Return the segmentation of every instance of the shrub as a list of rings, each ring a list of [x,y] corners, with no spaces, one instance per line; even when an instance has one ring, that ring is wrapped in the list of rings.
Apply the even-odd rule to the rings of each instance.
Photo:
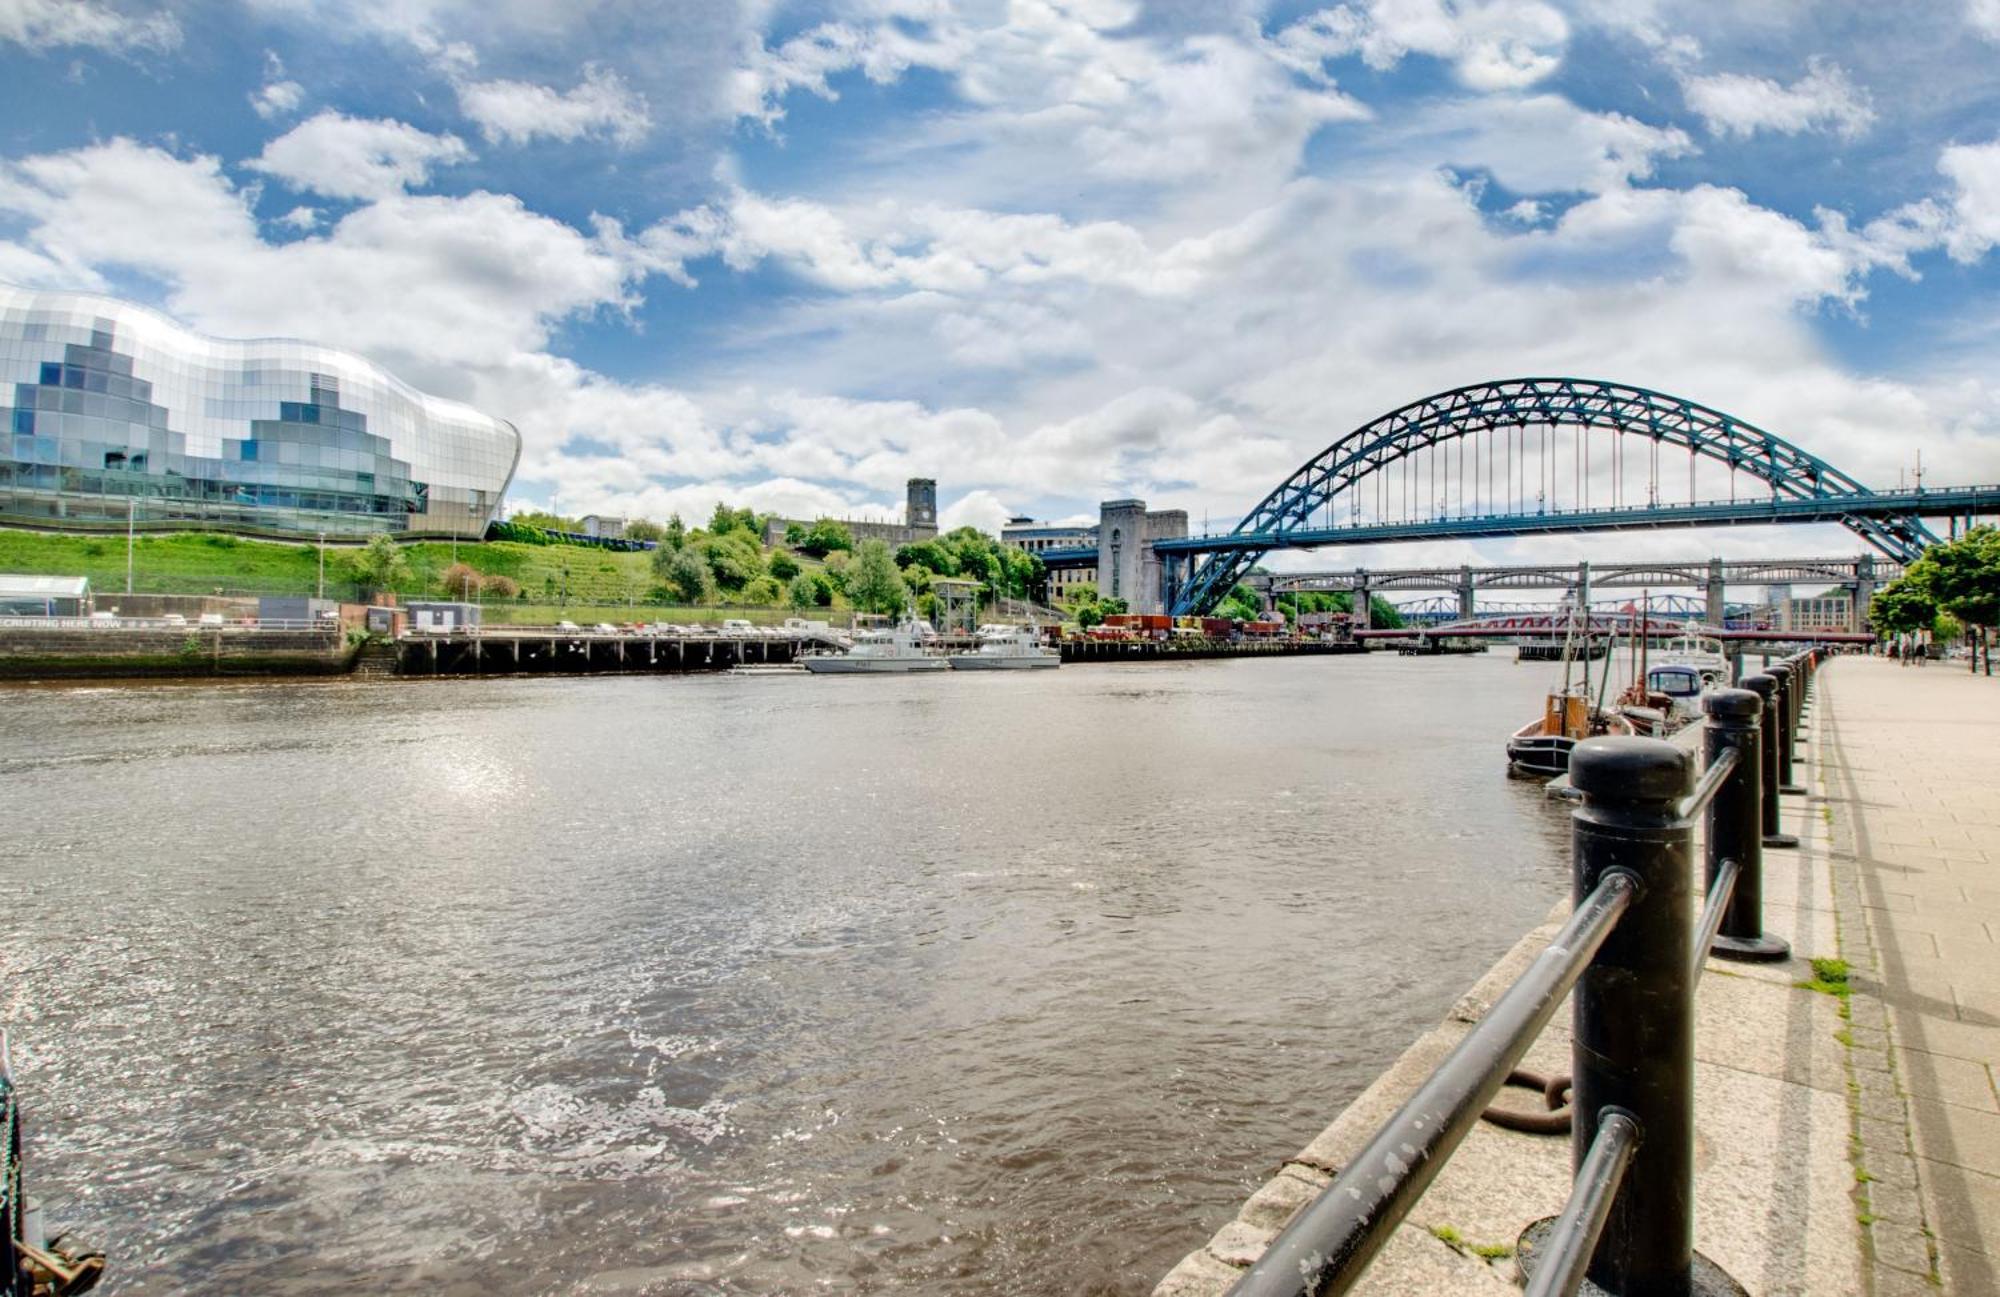
[[[518,598],[522,592],[519,584],[507,576],[496,574],[484,577],[479,587],[486,596],[492,598]]]

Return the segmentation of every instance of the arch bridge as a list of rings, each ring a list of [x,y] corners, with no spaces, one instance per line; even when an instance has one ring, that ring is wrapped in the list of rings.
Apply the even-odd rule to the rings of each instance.
[[[1298,469],[1227,532],[1152,541],[1162,569],[1163,604],[1178,614],[1209,609],[1267,553],[1283,548],[1610,530],[1800,522],[1839,522],[1888,559],[1907,564],[1938,539],[1923,522],[1928,517],[2000,513],[2000,485],[1876,491],[1794,444],[1740,419],[1684,398],[1605,380],[1533,376],[1463,386],[1408,404],[1351,431]],[[1045,554],[1054,567],[1094,561],[1093,549]]]

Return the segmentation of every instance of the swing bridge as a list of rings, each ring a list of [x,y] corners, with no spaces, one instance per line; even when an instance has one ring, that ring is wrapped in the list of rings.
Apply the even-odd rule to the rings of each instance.
[[[1179,615],[1209,610],[1273,551],[1404,542],[1788,523],[1840,523],[1892,565],[1908,564],[1939,539],[1925,521],[2000,515],[2000,484],[1877,490],[1773,433],[1691,400],[1627,384],[1580,378],[1509,378],[1452,389],[1403,406],[1348,433],[1304,464],[1227,531],[1150,540],[1160,576],[1158,606]],[[1043,551],[1052,569],[1098,566],[1096,545]]]

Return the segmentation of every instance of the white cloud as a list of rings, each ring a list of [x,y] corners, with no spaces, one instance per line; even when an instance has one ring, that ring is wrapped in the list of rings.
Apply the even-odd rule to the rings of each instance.
[[[1017,510],[1008,507],[990,490],[978,489],[966,493],[940,510],[939,523],[941,529],[948,531],[961,527],[970,526],[992,535],[998,535],[1007,522],[1017,514]]]
[[[623,309],[637,269],[630,247],[610,222],[588,234],[527,209],[516,197],[480,192],[457,198],[392,193],[347,214],[321,235],[272,244],[262,241],[250,205],[253,193],[233,187],[214,156],[183,158],[124,138],[0,166],[0,209],[27,222],[21,246],[56,263],[127,268],[166,285],[165,304],[200,329],[235,336],[304,335],[387,359],[414,381],[438,383],[446,394],[464,396],[467,370],[499,366],[542,349],[556,320],[603,307]]]
[[[302,232],[309,232],[318,226],[320,218],[318,212],[310,206],[301,205],[293,208],[277,219],[279,223]]]
[[[1967,0],[1966,7],[1967,20],[1982,36],[2000,42],[2000,0]]]
[[[1603,192],[1652,175],[1658,161],[1694,153],[1693,141],[1679,128],[1652,126],[1622,114],[1589,112],[1554,94],[1521,96],[1497,95],[1444,101],[1421,108],[1402,123],[1390,126],[1373,142],[1393,167],[1407,165],[1413,156],[1460,167],[1484,167],[1507,188],[1526,193],[1577,191]]]
[[[600,134],[628,147],[643,139],[652,126],[645,98],[632,90],[615,71],[595,64],[585,66],[580,84],[564,93],[543,85],[511,80],[494,80],[462,83],[456,88],[461,111],[478,125],[488,142],[526,144],[540,136],[566,142]]]
[[[96,0],[0,0],[0,41],[10,41],[37,52],[60,47],[93,47],[120,54],[142,51],[164,52],[177,48],[182,40],[181,28],[171,12],[161,10],[138,17]]]
[[[1104,183],[1188,183],[1222,195],[1246,184],[1259,189],[1291,172],[1310,135],[1329,123],[1366,120],[1369,110],[1336,87],[1322,65],[1334,48],[1325,32],[1305,22],[1267,39],[1254,32],[1150,36],[1127,32],[1138,10],[1128,4],[1017,0],[984,24],[941,6],[888,6],[875,23],[825,23],[773,49],[753,40],[740,61],[728,100],[735,113],[773,128],[784,116],[783,99],[795,89],[834,99],[830,78],[848,71],[885,83],[918,66],[951,75],[967,109],[939,116],[912,146],[961,155],[977,152],[996,167],[1062,174],[1076,164]],[[1019,162],[997,159],[1016,150]]]
[[[1972,262],[2000,243],[2000,140],[1982,145],[1954,145],[1942,150],[1938,169],[1952,181],[1955,191],[1951,199],[1952,222],[1947,244],[1951,257],[1962,262]]]
[[[1823,128],[1849,138],[1861,134],[1876,118],[1867,91],[1854,85],[1840,65],[1821,59],[1810,60],[1807,73],[1787,87],[1763,77],[1729,73],[1685,78],[1682,86],[1688,105],[1702,117],[1711,134],[1749,136],[1762,129],[1790,135]]]
[[[1569,34],[1569,23],[1555,7],[1540,0],[1367,0],[1359,10],[1344,5],[1310,19],[1329,53],[1357,52],[1372,68],[1390,68],[1412,53],[1450,61],[1461,83],[1478,90],[1519,89],[1545,79],[1560,67]]]
[[[300,83],[288,79],[266,83],[250,96],[251,105],[259,117],[270,120],[293,113],[303,104],[304,90]]]
[[[260,156],[243,165],[286,181],[295,188],[339,199],[378,199],[429,183],[433,168],[466,162],[473,156],[461,140],[451,135],[434,135],[402,122],[385,119],[356,119],[328,109],[266,144]]]

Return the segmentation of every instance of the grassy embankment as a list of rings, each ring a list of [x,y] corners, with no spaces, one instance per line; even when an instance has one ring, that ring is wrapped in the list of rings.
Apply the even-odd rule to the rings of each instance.
[[[718,605],[699,609],[646,602],[655,585],[648,552],[620,553],[579,546],[539,546],[508,543],[421,542],[404,548],[411,575],[398,586],[402,598],[448,598],[438,577],[456,559],[486,576],[506,576],[521,587],[521,599],[482,600],[486,621],[544,625],[558,620],[696,622],[739,616],[759,623],[781,621],[789,610]],[[244,539],[217,532],[138,537],[133,550],[133,590],[145,594],[311,595],[319,585],[318,546]],[[0,573],[87,576],[105,608],[125,589],[126,545],[122,537],[65,535],[0,529]],[[354,550],[328,546],[325,561],[325,595],[349,601],[360,596],[348,563]],[[806,615],[826,617],[824,608]]]

